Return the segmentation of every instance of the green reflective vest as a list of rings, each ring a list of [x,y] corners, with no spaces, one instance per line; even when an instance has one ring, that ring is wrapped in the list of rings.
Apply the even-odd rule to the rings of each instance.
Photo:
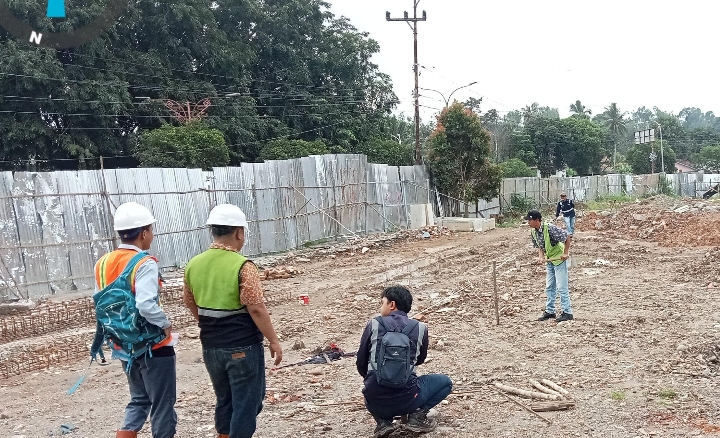
[[[564,243],[559,241],[557,245],[553,246],[551,244],[549,232],[549,225],[545,222],[541,227],[543,232],[544,242],[545,254],[548,259],[559,259],[564,252]],[[531,232],[531,237],[536,244],[540,247],[541,246],[537,239],[537,235],[536,230],[532,229]],[[565,262],[562,260],[555,260],[551,262],[556,266],[557,266]]]

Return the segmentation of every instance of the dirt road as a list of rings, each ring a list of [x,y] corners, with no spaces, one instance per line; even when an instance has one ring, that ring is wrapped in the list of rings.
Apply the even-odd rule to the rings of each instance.
[[[306,291],[312,299],[307,307],[293,300],[270,308],[286,354],[285,364],[311,356],[314,349],[334,342],[347,351],[355,351],[367,320],[377,313],[381,288],[400,282],[415,291],[414,309],[425,308],[450,297],[450,303],[428,317],[431,346],[428,363],[418,371],[449,373],[457,390],[440,409],[438,430],[426,436],[485,437],[582,437],[691,436],[720,431],[714,424],[720,416],[716,376],[718,357],[712,358],[720,325],[715,287],[707,288],[704,265],[717,272],[717,250],[705,247],[674,248],[593,230],[578,232],[572,249],[571,292],[576,320],[560,324],[535,322],[544,307],[544,268],[531,264],[536,258],[525,228],[507,228],[484,233],[466,233],[397,242],[363,251],[335,253],[308,252],[288,260],[305,272],[296,278],[265,282],[270,296],[293,296]],[[78,427],[68,437],[111,437],[120,422],[129,391],[119,364],[92,368],[86,380],[72,397],[65,393],[87,367],[86,360],[0,380],[0,437],[41,437],[69,422]],[[268,401],[259,419],[258,437],[317,436],[348,437],[370,436],[375,423],[362,407],[361,382],[352,359],[344,359],[329,365],[309,365],[268,372]],[[178,437],[213,437],[214,396],[204,367],[196,328],[183,329],[178,350]],[[487,388],[486,383],[493,380],[529,389],[528,379],[552,379],[571,391],[578,405],[570,411],[542,413],[554,423],[549,426]],[[492,260],[497,263],[502,324],[496,326],[492,302]],[[303,342],[306,348],[291,350],[296,341]],[[151,437],[147,429],[139,436]]]

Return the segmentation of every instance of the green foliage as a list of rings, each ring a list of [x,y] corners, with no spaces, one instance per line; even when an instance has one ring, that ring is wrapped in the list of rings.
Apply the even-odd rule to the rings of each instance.
[[[626,392],[623,390],[613,390],[611,393],[611,398],[616,401],[624,401],[626,397]]]
[[[525,214],[534,207],[534,200],[523,195],[518,193],[512,193],[510,200],[510,205],[508,213],[512,215]]]
[[[514,158],[507,161],[500,163],[503,178],[536,177],[536,171],[528,166],[525,162],[517,158]]]
[[[720,171],[720,144],[715,146],[707,146],[702,148],[699,153],[693,156],[693,161],[700,170],[713,173]]]
[[[566,171],[566,176],[571,177],[573,177],[578,176],[578,172],[571,168],[567,168]]]
[[[331,153],[323,141],[318,140],[311,142],[300,140],[277,139],[269,142],[263,147],[260,154],[260,158],[264,160],[282,160],[305,157],[311,155],[321,155]]]
[[[650,174],[652,169],[650,158],[653,146],[650,142],[644,144],[634,145],[627,153],[626,161],[632,167],[634,174]],[[674,173],[676,158],[674,150],[668,146],[664,145],[664,151],[665,173]],[[655,147],[655,152],[657,156],[655,164],[655,168],[656,172],[660,172],[661,163],[659,147]]]
[[[592,114],[591,110],[586,108],[581,102],[582,101],[578,100],[576,102],[570,105],[570,110],[573,114],[570,117],[584,119],[589,119]]]
[[[548,176],[568,166],[576,170],[581,175],[601,173],[601,161],[605,153],[603,145],[603,131],[598,125],[588,119],[575,118],[557,119],[539,117],[530,120],[524,130],[529,137],[537,158],[538,168],[543,176]]]
[[[395,141],[374,139],[363,145],[355,151],[365,154],[368,158],[368,162],[387,164],[393,166],[405,166],[414,164],[414,144],[410,143],[405,144]]]
[[[176,127],[168,125],[146,132],[141,136],[139,145],[135,150],[134,154],[142,167],[185,167],[209,169],[216,166],[226,166],[230,160],[229,151],[222,133],[218,129],[213,129],[201,123],[195,123]]]
[[[632,166],[626,162],[622,162],[617,164],[613,170],[613,173],[622,174],[632,174],[633,172]]]
[[[657,394],[660,398],[667,399],[673,399],[677,397],[677,393],[675,390],[671,389],[664,389],[658,391]]]
[[[479,116],[459,103],[455,103],[441,112],[438,118],[437,129],[431,134],[427,143],[428,149],[427,161],[432,171],[440,190],[468,203],[481,199],[490,200],[498,195],[501,181],[501,168],[491,161],[490,134],[482,127]]]
[[[659,177],[658,188],[658,193],[669,196],[675,196],[676,194],[669,180],[662,173]]]
[[[346,18],[333,16],[327,3],[317,0],[247,1],[213,1],[189,0],[181,2],[131,2],[119,23],[96,40],[72,50],[62,51],[36,47],[15,39],[0,28],[0,109],[0,160],[56,159],[130,155],[138,141],[137,134],[152,130],[172,121],[163,99],[193,103],[210,96],[212,103],[203,122],[221,131],[228,142],[233,162],[257,160],[268,139],[288,137],[312,142],[319,139],[348,151],[375,138],[391,139],[385,122],[397,102],[389,76],[382,74],[371,59],[379,50],[378,43],[352,26]],[[78,0],[71,5],[76,12],[64,20],[45,19],[46,2],[7,0],[8,7],[24,21],[49,33],[78,27],[98,15],[108,1]]]

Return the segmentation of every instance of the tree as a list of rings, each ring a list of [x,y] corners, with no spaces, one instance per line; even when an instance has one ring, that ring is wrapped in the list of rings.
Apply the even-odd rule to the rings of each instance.
[[[570,105],[570,111],[574,114],[570,117],[585,119],[589,119],[592,114],[591,110],[586,108],[581,102],[582,101],[578,100],[576,102]]]
[[[389,140],[374,139],[366,143],[359,148],[357,152],[367,155],[368,162],[375,163],[380,163],[387,164],[391,166],[409,166],[414,164],[414,143],[400,143],[395,141]]]
[[[264,160],[282,160],[305,157],[312,155],[321,155],[331,153],[325,144],[320,140],[316,140],[312,142],[301,140],[277,139],[269,142],[263,147],[260,154],[260,158]]]
[[[650,154],[653,150],[653,145],[649,143],[635,145],[628,151],[626,159],[627,163],[631,166],[634,174],[650,174],[652,170],[650,158]],[[674,173],[675,167],[676,155],[673,149],[666,142],[663,146],[664,151],[665,173]],[[655,146],[654,150],[657,156],[655,163],[656,172],[660,171],[660,153],[659,146]]]
[[[354,28],[346,18],[333,16],[327,3],[317,0],[218,0],[211,2],[188,0],[179,4],[164,2],[130,2],[123,18],[99,38],[78,48],[60,51],[27,45],[0,29],[0,153],[0,160],[45,160],[130,155],[138,141],[138,134],[155,129],[172,121],[162,101],[195,102],[207,97],[213,101],[204,123],[221,131],[227,141],[233,163],[256,160],[269,139],[286,137],[341,146],[348,152],[374,138],[385,138],[384,124],[397,102],[389,77],[381,72],[371,59],[380,47],[369,35]],[[107,2],[96,0],[80,0],[71,5],[75,12],[62,21],[46,19],[46,2],[14,0],[6,2],[13,13],[31,26],[51,33],[81,27],[100,14]],[[84,160],[97,166],[98,161]]]
[[[627,113],[620,110],[616,103],[611,103],[610,107],[606,107],[604,112],[600,115],[599,119],[602,124],[614,138],[614,142],[613,165],[615,165],[615,160],[618,145],[623,137],[627,134],[628,130],[626,125],[627,121],[625,117]]]
[[[498,195],[501,178],[501,171],[499,166],[491,162],[490,134],[483,127],[477,114],[457,102],[442,111],[438,117],[437,127],[428,140],[428,163],[436,179],[438,188],[446,193],[463,200],[466,204],[465,218],[468,214],[468,204],[481,199],[490,200]]]
[[[601,173],[601,163],[606,153],[606,151],[603,145],[604,135],[602,128],[594,123],[588,118],[583,119],[570,117],[561,121],[561,125],[567,133],[567,142],[561,148],[562,157],[565,164],[576,171],[579,175],[597,174]]]
[[[713,173],[720,172],[720,145],[713,146],[707,146],[702,148],[700,152],[693,157],[694,162],[700,170]]]
[[[603,144],[603,131],[599,126],[590,120],[570,117],[560,120],[545,118],[536,118],[531,120],[529,124],[525,126],[524,131],[529,137],[541,174],[546,177],[568,166],[574,169],[581,175],[601,173],[601,162],[605,152]],[[526,160],[527,155],[521,157],[518,153],[517,157]],[[527,146],[522,147],[527,151]]]
[[[218,166],[225,166],[230,162],[229,151],[223,135],[219,130],[211,128],[202,123],[194,123],[177,127],[168,125],[146,132],[140,138],[140,144],[136,147],[134,155],[142,167],[184,167],[208,169]]]
[[[535,170],[531,168],[524,162],[517,158],[514,158],[507,161],[500,163],[503,178],[535,177],[537,174]]]

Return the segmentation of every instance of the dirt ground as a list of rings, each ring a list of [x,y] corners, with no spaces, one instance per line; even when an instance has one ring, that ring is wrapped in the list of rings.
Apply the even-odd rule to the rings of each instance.
[[[406,284],[415,294],[414,310],[449,301],[427,317],[431,346],[428,363],[418,369],[420,373],[444,372],[452,376],[456,390],[438,410],[439,428],[426,436],[464,437],[687,437],[720,433],[720,390],[717,386],[720,320],[717,305],[720,248],[701,245],[718,242],[718,229],[710,226],[698,231],[696,224],[719,224],[716,212],[694,202],[656,200],[622,210],[587,214],[580,220],[571,251],[570,287],[576,321],[560,323],[535,321],[544,307],[544,267],[533,264],[537,257],[531,246],[527,227],[500,228],[486,233],[461,233],[420,238],[411,233],[407,239],[340,252],[328,248],[292,253],[285,260],[304,271],[294,278],[265,281],[268,295],[294,297],[303,291],[310,295],[310,306],[301,306],[295,298],[270,307],[285,353],[284,365],[310,357],[315,349],[335,342],[346,351],[355,351],[367,320],[378,313],[380,290],[392,284]],[[67,422],[77,427],[68,437],[111,437],[121,421],[128,396],[127,384],[118,362],[106,367],[93,366],[75,395],[66,393],[88,366],[85,360],[0,380],[0,437],[43,437]],[[354,359],[348,358],[326,365],[305,365],[273,371],[268,357],[268,395],[256,437],[318,436],[349,437],[371,436],[374,422],[362,407],[362,379],[357,375]],[[183,328],[177,351],[179,437],[213,437],[214,395],[204,366],[196,327]],[[577,406],[567,411],[541,413],[553,423],[547,424],[504,398],[486,385],[493,380],[530,390],[528,379],[551,379],[571,391]],[[501,309],[500,326],[494,324],[492,264],[497,263],[497,282]],[[674,235],[683,236],[684,246],[667,244]],[[150,438],[149,423],[140,436]],[[292,350],[299,340],[306,347]],[[394,436],[414,436],[398,431]]]

